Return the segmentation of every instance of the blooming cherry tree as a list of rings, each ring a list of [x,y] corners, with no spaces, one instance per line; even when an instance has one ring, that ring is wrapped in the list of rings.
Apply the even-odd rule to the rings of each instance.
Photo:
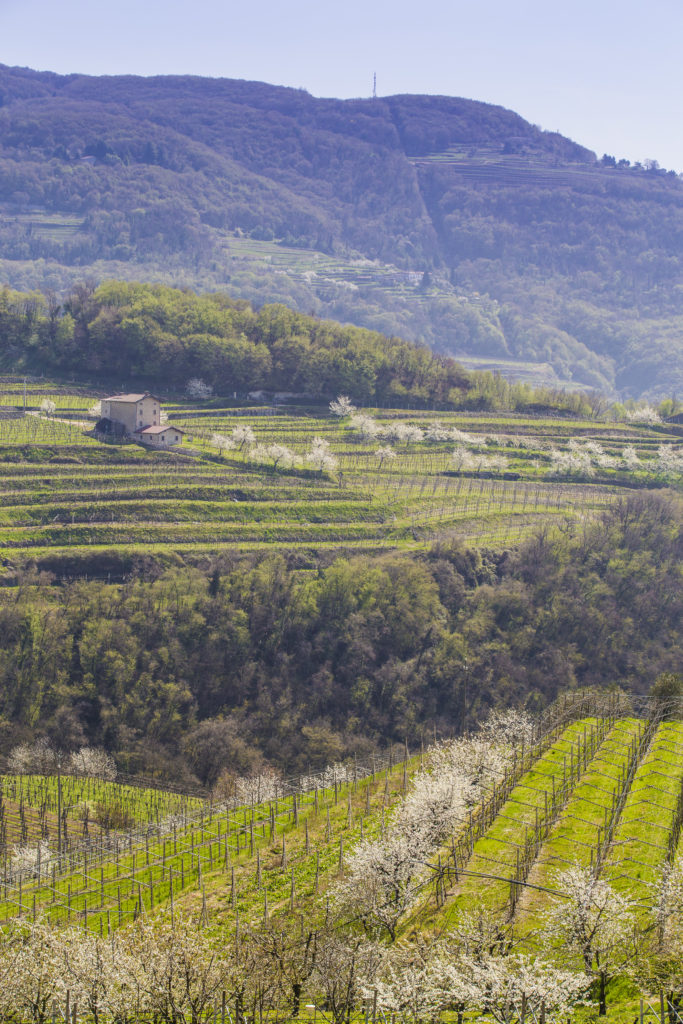
[[[331,451],[329,442],[325,439],[316,436],[313,440],[310,451],[305,455],[305,461],[319,471],[320,474],[336,469],[338,465],[338,460]]]
[[[606,984],[609,977],[628,962],[634,954],[635,905],[630,899],[614,890],[607,881],[599,877],[594,868],[574,865],[557,876],[556,885],[562,896],[554,897],[545,916],[545,932],[549,941],[567,952],[581,957],[586,973],[598,979],[600,1014],[606,1013]]]
[[[374,418],[367,414],[360,412],[356,412],[351,416],[350,423],[351,427],[359,432],[364,439],[372,439],[378,437],[380,433],[380,428],[378,423]]]
[[[72,753],[69,764],[72,770],[79,774],[108,781],[115,781],[117,774],[116,763],[111,755],[101,748],[82,747],[76,752]]]
[[[408,835],[393,831],[384,837],[359,843],[347,859],[346,876],[336,887],[333,894],[334,903],[341,914],[359,920],[370,935],[385,931],[394,941],[398,924],[403,915],[416,901],[418,894],[418,882],[425,877],[428,869],[424,859],[429,851],[427,845],[419,835]]]
[[[380,471],[384,463],[393,461],[396,457],[396,453],[391,446],[380,446],[374,453],[375,458],[378,460],[378,468]]]
[[[245,447],[248,448],[256,443],[256,436],[252,428],[247,425],[238,425],[232,429],[230,440],[241,452]]]
[[[232,438],[217,432],[211,434],[211,443],[218,451],[226,451],[234,449],[235,446]]]
[[[213,387],[197,377],[193,377],[187,381],[185,390],[188,397],[195,399],[208,399],[213,393]]]
[[[13,748],[8,757],[7,769],[10,773],[19,774],[36,773],[45,774],[53,771],[57,763],[57,754],[46,738],[41,738],[33,744],[21,744]]]
[[[294,454],[287,446],[277,443],[275,443],[267,446],[263,445],[256,445],[250,452],[250,458],[256,462],[271,462],[274,470],[289,468],[294,464]]]
[[[355,407],[348,396],[344,395],[339,395],[337,398],[329,403],[330,412],[337,417],[342,418],[349,416],[356,411]]]

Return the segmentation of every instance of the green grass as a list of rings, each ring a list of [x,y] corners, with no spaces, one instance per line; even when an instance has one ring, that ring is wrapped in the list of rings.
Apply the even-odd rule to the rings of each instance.
[[[671,722],[660,725],[645,757],[639,767],[632,784],[615,833],[606,873],[617,889],[637,899],[642,899],[647,893],[645,887],[656,882],[667,857],[669,838],[677,803],[683,789],[683,723]]]
[[[240,921],[240,928],[260,928],[266,917],[275,930],[291,928],[303,918],[307,930],[321,926],[327,916],[329,894],[344,870],[345,857],[361,837],[377,837],[405,789],[404,765],[396,764],[392,770],[300,796],[295,809],[291,797],[256,806],[228,810],[188,801],[178,809],[179,796],[126,788],[126,798],[150,827],[117,834],[117,850],[91,837],[89,848],[78,847],[53,875],[0,889],[0,921],[18,913],[42,913],[56,924],[76,923],[103,934],[143,914],[154,914],[170,905],[172,884],[174,911],[207,917],[207,924],[227,942]],[[635,849],[640,859],[654,826],[670,822],[683,775],[683,723],[665,723],[649,734],[646,722],[632,718],[581,718],[558,727],[541,749],[527,752],[523,769],[490,824],[481,810],[473,809],[478,836],[460,879],[448,877],[445,898],[438,899],[432,879],[421,887],[417,906],[407,914],[400,933],[403,940],[445,933],[453,916],[463,910],[483,910],[491,915],[512,916],[516,934],[537,949],[536,933],[550,898],[541,886],[556,887],[557,872],[571,863],[597,863],[599,843],[621,782],[629,786],[601,870],[618,887],[625,885],[624,867]],[[55,799],[55,780],[5,778],[6,799],[32,806]],[[611,983],[608,1022],[624,1022],[638,1010],[637,992],[624,978]],[[88,803],[106,791],[110,799],[123,799],[115,785],[68,780],[74,804]],[[528,880],[532,885],[512,909],[509,898],[517,870],[517,850],[530,854]],[[636,897],[654,876],[663,859],[661,849],[641,873],[626,880]],[[449,854],[450,841],[430,859],[434,866]],[[413,756],[405,767],[408,776],[418,769],[421,759]],[[579,1010],[576,1021],[593,1020],[594,1009]],[[467,820],[458,825],[453,839],[465,836]],[[527,842],[538,825],[540,843]],[[656,785],[657,805],[650,795]]]
[[[372,835],[381,827],[382,808],[391,805],[403,790],[404,771],[401,763],[388,772],[298,797],[296,811],[291,798],[279,799],[252,809],[247,807],[228,811],[187,799],[181,806],[179,797],[167,793],[169,819],[160,816],[158,803],[146,832],[120,833],[115,851],[92,842],[88,848],[78,847],[53,870],[48,867],[43,880],[26,880],[22,886],[0,886],[0,921],[22,913],[42,913],[55,924],[79,921],[97,931],[121,926],[143,911],[150,911],[169,901],[172,883],[174,897],[193,907],[203,891],[216,920],[241,914],[242,920],[257,923],[263,914],[264,892],[268,892],[271,913],[286,910],[291,904],[292,878],[298,907],[311,905],[338,875],[340,846],[347,849],[361,834]],[[136,807],[155,798],[141,792]],[[283,842],[287,852],[283,866]]]
[[[447,915],[486,908],[497,914],[505,911],[511,892],[510,878],[524,878],[520,873],[525,856],[534,856],[533,833],[538,826],[547,836],[556,817],[574,792],[575,781],[583,766],[583,758],[592,760],[592,751],[601,744],[600,723],[591,718],[570,724],[548,750],[542,754],[514,788],[492,825],[474,847],[467,869],[472,875],[467,875],[452,897]]]
[[[47,397],[57,406],[54,418],[35,415],[0,421],[0,489],[4,497],[0,518],[0,556],[6,561],[5,572],[35,559],[39,567],[65,560],[88,562],[106,550],[128,557],[141,552],[191,559],[210,551],[259,548],[325,550],[335,546],[421,548],[438,539],[457,538],[473,544],[500,548],[516,544],[543,522],[579,524],[634,487],[649,481],[645,468],[634,475],[609,467],[588,481],[549,477],[549,450],[566,447],[571,438],[598,441],[609,455],[618,456],[627,444],[635,446],[646,468],[658,444],[675,440],[642,427],[562,418],[398,410],[370,410],[380,423],[400,421],[426,428],[432,420],[487,440],[484,453],[505,456],[506,468],[492,472],[454,469],[451,441],[394,442],[395,459],[380,465],[375,454],[380,442],[368,440],[321,409],[245,407],[180,401],[166,404],[171,420],[187,429],[186,444],[174,452],[150,452],[135,445],[105,446],[88,437],[82,424],[97,392],[47,381],[27,386],[27,403],[35,409]],[[248,423],[261,444],[284,443],[294,452],[295,466],[283,473],[252,461],[247,450],[219,452],[211,435]],[[319,476],[304,459],[314,437],[325,437],[338,461],[338,470]],[[0,405],[24,406],[23,380],[7,377],[0,384]]]

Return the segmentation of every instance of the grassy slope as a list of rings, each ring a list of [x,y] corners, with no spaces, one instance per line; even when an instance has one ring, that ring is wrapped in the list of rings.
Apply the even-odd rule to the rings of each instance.
[[[566,419],[376,411],[379,422],[400,420],[426,428],[432,420],[477,437],[494,435],[483,448],[470,448],[508,460],[502,470],[453,472],[453,441],[393,442],[396,458],[379,464],[375,452],[381,442],[364,439],[355,430],[318,410],[218,409],[188,404],[169,406],[170,418],[190,432],[182,452],[146,452],[135,446],[102,446],[85,435],[80,424],[95,395],[52,389],[53,400],[59,404],[56,420],[37,417],[0,421],[0,483],[4,497],[0,520],[0,548],[11,565],[33,559],[50,568],[68,559],[145,553],[194,556],[239,545],[246,548],[298,545],[319,548],[341,545],[415,546],[453,532],[473,542],[503,547],[525,536],[538,522],[580,518],[603,506],[627,488],[659,481],[652,469],[658,443],[676,444],[675,437],[645,428]],[[643,470],[599,469],[591,480],[549,477],[549,449],[565,449],[571,440],[598,442],[607,454],[618,458],[627,446],[635,446],[642,460]],[[283,473],[250,462],[247,451],[219,452],[212,437],[249,422],[261,444],[284,443],[295,453],[295,467]],[[318,475],[304,460],[314,436],[326,439],[340,464],[336,472]],[[19,381],[7,381],[1,403],[21,406],[24,400]],[[27,397],[36,406],[47,388]]]
[[[82,853],[74,858],[72,870],[40,884],[26,882],[21,895],[24,911],[32,912],[33,896],[53,921],[80,920],[99,932],[168,905],[172,880],[175,910],[204,916],[225,935],[240,927],[259,927],[265,918],[284,927],[302,919],[308,929],[322,924],[328,911],[328,893],[343,871],[344,856],[359,838],[377,835],[405,788],[404,766],[400,764],[389,771],[348,784],[306,795],[295,808],[291,798],[253,808],[241,808],[230,813],[202,811],[156,827],[134,841],[122,838],[117,856],[97,857],[94,847],[84,862]],[[517,852],[538,817],[547,824],[527,880],[535,886],[553,885],[556,871],[570,862],[589,863],[596,855],[598,832],[643,724],[634,719],[622,719],[613,724],[586,719],[568,725],[522,777],[490,827],[475,845],[467,870],[513,879]],[[660,725],[638,765],[602,871],[618,886],[641,898],[663,858],[661,846],[654,855],[647,836],[670,821],[683,770],[683,727],[679,722]],[[404,925],[405,936],[441,933],[458,909],[484,909],[491,913],[505,911],[510,882],[465,875],[451,884],[445,902],[436,899],[433,885],[428,885]],[[528,888],[515,909],[516,932],[526,934],[534,949],[534,931],[541,922],[548,898],[540,888]],[[612,986],[611,1020],[622,1021],[634,1012],[633,991],[616,981]],[[624,879],[624,839],[631,857],[649,856],[645,869]],[[0,918],[18,911],[16,890],[10,889],[0,907]],[[654,804],[647,796],[652,785],[670,796]],[[140,794],[140,809],[154,807],[158,795]],[[25,789],[25,803],[37,802],[29,780]],[[433,864],[448,853],[448,844],[433,856]],[[419,768],[420,758],[410,759],[408,774]],[[553,784],[558,798],[552,815]]]

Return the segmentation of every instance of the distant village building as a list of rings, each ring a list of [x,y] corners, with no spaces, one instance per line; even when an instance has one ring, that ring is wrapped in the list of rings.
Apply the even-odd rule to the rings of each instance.
[[[182,443],[183,432],[180,428],[161,423],[161,400],[150,392],[114,395],[101,400],[101,418],[96,428],[100,433],[126,434],[143,444],[151,445],[155,447],[167,447]],[[110,425],[108,429],[102,428],[105,423]]]

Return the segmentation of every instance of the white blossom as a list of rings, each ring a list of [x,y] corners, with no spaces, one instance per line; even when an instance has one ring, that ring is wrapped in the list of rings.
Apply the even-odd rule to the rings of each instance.
[[[56,404],[53,400],[45,398],[41,402],[40,406],[40,410],[44,416],[51,416],[55,414],[56,408]]]
[[[451,440],[451,432],[449,428],[442,425],[437,421],[432,421],[426,429],[424,435],[426,440],[435,442]]]
[[[393,940],[399,920],[418,897],[417,883],[428,871],[425,859],[428,853],[428,847],[418,834],[409,836],[393,832],[380,838],[361,842],[347,857],[345,878],[333,889],[333,901],[341,914],[361,920],[369,930],[386,929]]]
[[[357,412],[351,416],[350,423],[351,427],[359,432],[363,438],[368,439],[376,438],[380,432],[380,428],[378,423],[374,418],[367,414],[361,412]]]
[[[311,981],[313,992],[326,1007],[325,1020],[340,1024],[352,1018],[352,1014],[362,997],[370,995],[374,990],[374,981],[385,951],[376,943],[352,934],[343,935],[337,928],[327,930],[319,939]]]
[[[418,427],[411,424],[398,421],[386,424],[382,426],[380,432],[382,437],[395,442],[414,443],[422,441],[424,437],[422,430]]]
[[[590,979],[586,974],[562,969],[547,963],[537,956],[514,954],[508,956],[489,957],[483,963],[475,962],[470,965],[472,982],[479,990],[480,1005],[484,1005],[494,1019],[504,1024],[514,1019],[521,1019],[523,1005],[530,1020],[540,1020],[542,1007],[548,1021],[558,1021],[566,1019],[575,1005],[582,1000],[590,984]]]
[[[320,772],[313,774],[301,776],[299,782],[300,789],[304,791],[311,791],[317,788],[322,789],[333,788],[335,784],[340,785],[354,781],[354,767],[340,762],[335,762],[324,769]]]
[[[113,757],[101,748],[81,747],[78,751],[71,754],[70,761],[70,767],[76,773],[113,782],[117,775],[117,769]]]
[[[647,404],[638,408],[629,410],[625,410],[624,417],[626,421],[635,424],[654,425],[661,424],[662,420],[658,411],[653,407]]]
[[[57,762],[57,754],[46,739],[41,739],[32,744],[21,744],[13,748],[8,757],[7,768],[8,772],[14,774],[23,774],[34,773],[45,774],[54,770]]]
[[[501,736],[496,743],[482,734],[475,734],[469,737],[463,737],[433,746],[427,753],[427,764],[434,773],[468,779],[468,789],[466,795],[470,805],[478,800],[500,779],[511,762],[513,750],[504,741]]]
[[[53,857],[47,840],[41,840],[36,846],[24,845],[14,846],[10,859],[10,870],[13,874],[19,873],[24,877],[47,877],[50,871]]]
[[[658,471],[666,476],[683,474],[683,449],[676,449],[670,445],[659,445],[656,463]]]
[[[563,451],[556,449],[551,449],[550,456],[551,467],[550,471],[554,475],[574,475],[593,476],[595,472],[592,462],[592,458],[589,452],[579,449],[571,451]]]
[[[657,928],[660,946],[663,946],[667,940],[676,942],[679,947],[683,944],[683,854],[679,853],[676,857],[672,865],[666,864],[655,883],[649,887],[652,897],[652,912]]]
[[[335,470],[338,465],[338,459],[332,454],[329,442],[325,439],[319,437],[315,437],[312,442],[311,448],[305,457],[305,461],[316,469],[321,473]]]
[[[643,466],[634,446],[625,446],[622,452],[622,463],[627,470],[633,471]]]
[[[374,451],[374,456],[378,461],[380,470],[385,461],[393,461],[396,457],[396,453],[391,446],[381,446]]]
[[[187,381],[185,390],[188,397],[195,399],[205,399],[210,397],[213,393],[213,387],[197,377],[193,377]]]
[[[158,921],[142,919],[127,935],[132,961],[133,974],[130,980],[140,992],[140,1010],[155,1019],[170,1021],[199,1021],[221,996],[221,992],[231,988],[229,955],[223,946],[216,947],[206,930],[198,929],[197,925],[178,915],[172,928],[167,920]]]
[[[2,978],[0,989],[0,1017],[4,1020],[15,1019],[39,1022],[49,1020],[54,1000],[63,1005],[67,986],[64,979],[63,962],[63,938],[61,933],[40,921],[29,924],[22,919],[5,922],[0,950],[0,971]]]
[[[385,1015],[389,1013],[395,1018],[407,1024],[418,1024],[439,1021],[444,1011],[455,1006],[462,1012],[467,1008],[476,1006],[480,995],[479,990],[464,973],[454,966],[446,955],[436,947],[420,943],[390,948],[386,953],[378,970],[372,991],[366,989],[366,998],[373,998],[376,990],[378,1003]]]
[[[247,425],[239,425],[233,428],[230,438],[233,444],[241,451],[246,445],[247,449],[256,443],[256,436],[252,428]]]
[[[250,450],[250,458],[256,462],[271,462],[274,469],[281,468],[288,468],[292,466],[294,461],[294,454],[287,446],[277,443],[265,446],[261,444],[257,445]]]
[[[235,800],[238,805],[245,804],[256,804],[276,799],[278,795],[283,796],[283,786],[282,779],[274,769],[268,767],[247,776],[236,777],[234,785]]]
[[[213,446],[222,451],[232,450],[235,446],[232,438],[226,436],[220,433],[214,432],[211,436],[211,442]]]
[[[589,972],[595,969],[604,975],[615,965],[621,965],[628,957],[633,936],[635,906],[630,899],[616,891],[590,867],[583,867],[576,864],[559,874],[555,884],[562,896],[553,897],[545,916],[545,932],[553,943],[560,943],[566,950],[577,954],[583,959],[585,970]]]
[[[330,412],[337,417],[342,418],[350,415],[356,411],[349,397],[345,395],[339,395],[337,398],[329,403]]]
[[[495,709],[490,710],[486,718],[479,728],[479,735],[489,741],[493,747],[509,747],[513,745],[523,743],[528,744],[532,741],[534,729],[533,718],[526,712],[511,708],[501,710]]]
[[[411,788],[395,817],[394,826],[402,834],[419,845],[430,849],[441,844],[444,840],[464,818],[468,807],[474,802],[474,785],[468,774],[449,765],[449,771],[419,771],[413,778]]]
[[[385,833],[378,838],[364,840],[348,855],[346,876],[333,892],[337,909],[350,917],[360,919],[368,930],[386,930],[393,939],[400,919],[419,897],[421,883],[430,873],[429,858],[466,817],[467,811],[503,774],[510,760],[511,750],[504,735],[493,735],[493,728],[488,736],[481,734],[436,745],[428,750],[424,768],[416,773],[404,801],[394,810]],[[520,728],[521,717],[514,722]]]
[[[483,470],[491,472],[504,471],[508,465],[507,459],[501,455],[492,455],[488,456],[480,452],[473,453],[460,444],[454,450],[451,456],[451,461],[457,472],[466,472],[470,471],[479,472]]]
[[[467,445],[471,447],[479,447],[485,445],[486,441],[486,435],[480,436],[470,434],[455,427],[450,429],[450,439],[459,444]]]

